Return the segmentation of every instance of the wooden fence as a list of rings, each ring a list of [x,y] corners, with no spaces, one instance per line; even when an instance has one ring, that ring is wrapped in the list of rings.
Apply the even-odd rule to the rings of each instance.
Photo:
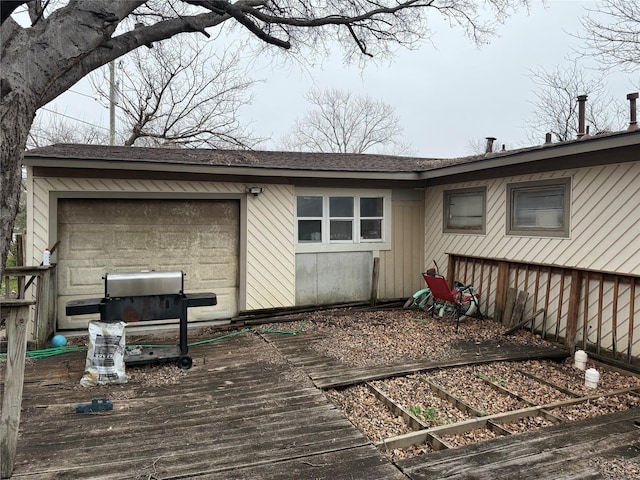
[[[32,339],[36,348],[44,348],[55,329],[56,316],[56,284],[55,265],[48,266],[22,266],[5,268],[3,283],[4,288],[2,294],[5,300],[25,300],[25,290],[34,289],[35,305],[32,314]],[[11,285],[17,285],[16,291],[11,291]]]
[[[572,353],[577,347],[587,351],[592,355],[625,367],[640,366],[640,309],[640,275],[621,274],[537,263],[529,263],[500,259],[449,254],[447,279],[451,285],[455,279],[475,286],[481,297],[481,310],[485,315],[507,324],[514,319],[508,317],[515,297],[519,292],[524,300],[522,314],[523,319],[531,319],[527,327],[546,339],[564,344]]]

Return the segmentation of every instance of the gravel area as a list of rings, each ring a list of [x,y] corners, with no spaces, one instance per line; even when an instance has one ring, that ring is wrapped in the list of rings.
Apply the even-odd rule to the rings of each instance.
[[[341,409],[347,418],[373,441],[378,441],[410,432],[411,430],[402,418],[393,414],[389,409],[384,406],[366,386],[361,385],[339,390],[327,390],[327,396],[337,407]]]
[[[603,476],[603,478],[610,480],[636,480],[640,478],[640,458],[621,458],[612,460],[604,459],[599,457],[595,457],[590,460],[590,465],[598,470]]]
[[[425,360],[444,360],[458,357],[460,352],[455,345],[459,342],[474,341],[479,343],[491,341],[498,347],[507,343],[519,345],[549,345],[540,338],[525,331],[520,331],[507,337],[503,336],[504,327],[496,322],[471,318],[462,321],[457,332],[453,320],[432,318],[424,312],[399,310],[367,311],[342,309],[316,312],[306,315],[304,319],[285,324],[287,329],[295,329],[303,326],[303,331],[322,336],[321,340],[315,342],[310,346],[320,354],[338,359],[345,365],[356,367],[382,365],[404,361]],[[286,328],[281,324],[269,324],[263,328]]]
[[[424,375],[424,376],[443,388],[449,393],[472,407],[482,415],[487,415],[524,408],[528,406],[525,402],[500,392],[487,383],[492,378],[483,372],[491,369],[484,365],[457,368],[453,370],[442,370]]]
[[[625,394],[616,396],[602,397],[579,404],[556,408],[551,410],[551,413],[568,421],[572,421],[595,417],[640,406],[640,397],[632,394]]]
[[[545,361],[499,362],[431,371],[370,382],[380,391],[423,423],[427,428],[455,423],[473,418],[474,414],[460,409],[433,390],[427,381],[432,382],[482,415],[489,415],[632,387],[640,388],[640,379],[603,368],[589,361],[586,368],[596,367],[600,374],[600,383],[596,390],[584,385],[584,371],[576,369],[571,358],[564,362]],[[305,320],[287,324],[287,329],[302,328],[317,338],[309,346],[319,354],[335,358],[347,366],[366,367],[419,360],[443,360],[456,358],[460,354],[455,345],[464,342],[492,342],[498,347],[505,344],[526,345],[544,345],[548,343],[524,330],[507,337],[502,336],[505,327],[492,321],[469,319],[462,322],[457,333],[452,322],[435,319],[417,311],[360,311],[338,310],[318,312],[307,316]],[[328,398],[362,431],[374,442],[412,431],[405,421],[391,412],[365,385],[327,391]],[[629,394],[609,398],[603,397],[584,403],[554,409],[552,413],[568,421],[604,414],[640,405],[640,396]],[[494,438],[499,434],[484,428],[455,435],[442,435],[442,439],[455,448]],[[506,423],[504,427],[515,434],[548,427],[555,423],[541,416],[533,416]],[[393,460],[431,452],[433,447],[426,444],[384,452]],[[518,395],[521,399],[492,387],[488,381]],[[608,468],[603,461],[602,468]]]
[[[538,429],[554,425],[554,423],[544,417],[540,416],[534,417],[526,417],[515,421],[502,424],[504,428],[515,434],[530,431],[538,430]]]
[[[454,448],[457,448],[495,438],[499,435],[488,429],[484,428],[474,430],[460,434],[452,435],[442,435],[442,440]]]
[[[524,365],[520,362],[499,362],[479,367],[478,371],[491,381],[518,395],[532,405],[543,405],[555,402],[569,399],[574,397],[543,383],[539,382],[517,370],[523,369]]]
[[[427,428],[442,425],[454,423],[472,418],[472,415],[460,410],[450,402],[438,396],[423,379],[424,375],[411,375],[403,377],[398,377],[371,383],[396,403],[411,413],[419,420],[425,424]]]

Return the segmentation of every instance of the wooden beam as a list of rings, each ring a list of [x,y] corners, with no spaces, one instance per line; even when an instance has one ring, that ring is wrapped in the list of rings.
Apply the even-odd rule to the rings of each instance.
[[[370,299],[370,306],[373,307],[377,304],[378,290],[379,277],[380,265],[380,257],[373,257],[372,279]]]
[[[10,478],[12,474],[15,458],[21,410],[27,340],[27,328],[29,321],[29,311],[34,302],[22,300],[12,300],[0,302],[0,316],[5,322],[7,333],[7,359],[2,410],[0,417],[0,478]]]
[[[508,326],[512,325],[511,320],[515,305],[518,292],[517,288],[509,287],[507,291],[506,301],[502,321],[502,325]]]
[[[515,325],[511,328],[503,333],[504,336],[510,335],[528,323],[532,321],[538,316],[545,313],[546,312],[542,309],[541,309],[537,311],[531,316]]]
[[[494,319],[498,322],[502,321],[505,311],[507,299],[507,295],[509,280],[509,262],[500,262],[498,268],[498,275],[496,291],[496,302],[494,314]]]
[[[578,270],[571,270],[571,280],[569,296],[569,300],[567,318],[567,323],[565,339],[565,344],[571,353],[575,349],[580,304],[583,276],[582,272]]]

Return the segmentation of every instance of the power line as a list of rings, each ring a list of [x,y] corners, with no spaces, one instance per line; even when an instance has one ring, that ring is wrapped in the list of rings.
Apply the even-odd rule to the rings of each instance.
[[[67,119],[71,120],[91,126],[100,129],[108,131],[110,129],[99,125],[93,124],[89,122],[60,113],[49,109],[44,107],[41,107],[41,109],[50,113],[61,116]]]
[[[71,89],[67,91],[81,96],[83,96],[89,98],[99,103],[101,103],[101,106],[103,106],[103,108],[107,108],[99,101],[101,100],[92,95],[87,94],[77,91]]]

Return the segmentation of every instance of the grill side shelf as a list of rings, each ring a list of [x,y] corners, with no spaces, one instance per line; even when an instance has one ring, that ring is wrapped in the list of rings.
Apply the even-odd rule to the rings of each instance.
[[[185,299],[187,303],[187,307],[213,306],[217,304],[217,297],[215,293],[191,293],[189,294],[185,294]]]
[[[94,298],[90,299],[73,300],[68,302],[66,306],[66,315],[70,316],[79,315],[89,314],[100,313],[103,300],[102,298]]]

